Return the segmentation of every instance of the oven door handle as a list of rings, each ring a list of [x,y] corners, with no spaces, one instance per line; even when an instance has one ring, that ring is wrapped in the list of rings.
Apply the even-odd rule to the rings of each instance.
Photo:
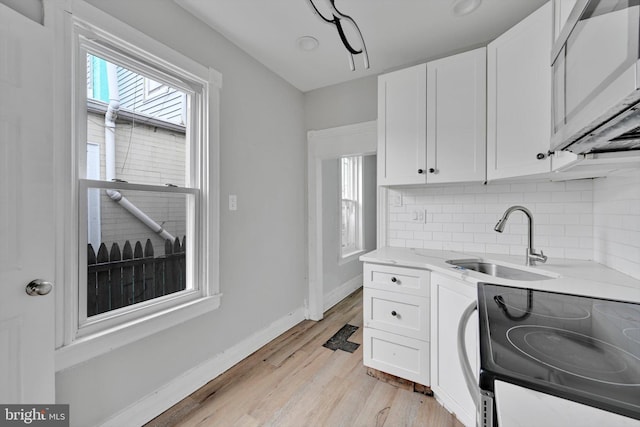
[[[481,403],[481,391],[469,361],[466,345],[465,335],[466,327],[474,311],[477,311],[477,303],[475,300],[466,308],[461,317],[458,325],[457,342],[459,361],[461,366],[464,379],[473,401],[477,408],[479,408]]]

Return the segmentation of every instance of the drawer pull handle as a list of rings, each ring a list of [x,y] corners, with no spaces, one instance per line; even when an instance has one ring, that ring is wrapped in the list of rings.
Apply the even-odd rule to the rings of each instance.
[[[397,317],[397,313],[395,310],[391,312],[391,315],[395,317],[396,315]]]
[[[391,280],[391,282],[396,283],[398,281],[396,277],[392,277]]]

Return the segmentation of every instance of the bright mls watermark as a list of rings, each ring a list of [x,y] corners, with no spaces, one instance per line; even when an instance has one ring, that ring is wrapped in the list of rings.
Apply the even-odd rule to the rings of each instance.
[[[69,404],[37,405],[17,405],[0,405],[0,427],[30,426],[37,427],[69,427]]]

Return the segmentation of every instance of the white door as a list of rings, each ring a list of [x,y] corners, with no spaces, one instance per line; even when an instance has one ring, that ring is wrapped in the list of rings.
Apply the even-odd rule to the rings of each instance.
[[[54,403],[54,292],[40,296],[29,296],[25,291],[26,285],[34,279],[52,281],[54,276],[54,206],[52,130],[52,79],[51,64],[52,36],[49,30],[0,4],[0,399],[1,403],[46,404]]]

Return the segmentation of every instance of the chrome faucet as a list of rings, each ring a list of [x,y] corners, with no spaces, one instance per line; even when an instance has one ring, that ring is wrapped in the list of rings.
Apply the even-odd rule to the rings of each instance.
[[[534,223],[532,213],[525,207],[516,205],[509,208],[505,211],[503,215],[493,229],[497,232],[502,233],[506,224],[506,222],[511,213],[517,210],[521,211],[528,217],[528,245],[526,253],[526,265],[529,266],[535,265],[536,262],[546,263],[547,258],[542,251],[538,254],[533,248],[533,233]]]

